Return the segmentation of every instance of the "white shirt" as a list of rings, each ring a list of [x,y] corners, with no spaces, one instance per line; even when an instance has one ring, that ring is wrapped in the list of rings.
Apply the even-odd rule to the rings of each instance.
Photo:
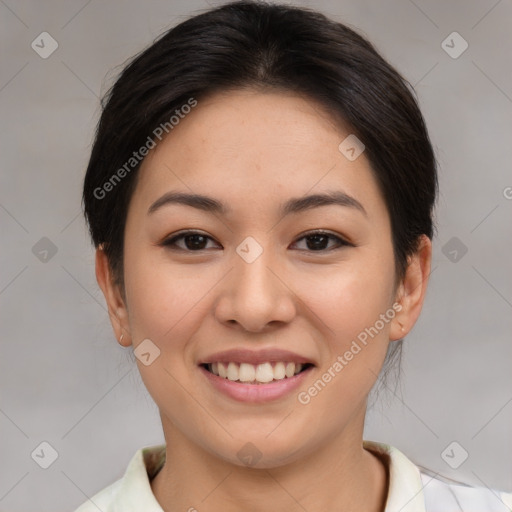
[[[413,464],[406,456],[397,449],[389,445],[365,440],[362,445],[371,451],[383,453],[389,457],[389,486],[385,512],[512,512],[512,493],[505,493],[481,487],[473,487],[447,480]],[[151,489],[150,479],[156,474],[159,468],[158,464],[165,452],[165,444],[139,449],[132,458],[123,477],[99,492],[74,512],[148,512],[163,512]]]

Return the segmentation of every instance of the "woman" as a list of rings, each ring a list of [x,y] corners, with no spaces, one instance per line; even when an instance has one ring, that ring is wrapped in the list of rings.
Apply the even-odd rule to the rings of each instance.
[[[127,66],[106,98],[84,184],[84,209],[96,251],[96,276],[107,302],[112,325],[120,345],[133,348],[143,381],[159,408],[166,445],[142,448],[134,456],[123,478],[94,496],[78,510],[132,511],[328,510],[380,511],[509,510],[511,495],[444,482],[423,472],[393,446],[362,440],[367,398],[381,371],[386,372],[400,353],[401,343],[418,318],[425,297],[431,262],[432,216],[437,186],[435,158],[421,113],[405,81],[361,36],[317,13],[287,6],[238,1],[189,19],[165,34]]]

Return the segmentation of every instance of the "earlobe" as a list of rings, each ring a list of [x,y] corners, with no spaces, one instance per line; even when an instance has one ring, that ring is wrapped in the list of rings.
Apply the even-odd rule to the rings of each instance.
[[[129,328],[127,309],[120,291],[119,287],[114,281],[111,268],[106,255],[101,245],[96,249],[95,264],[96,278],[105,298],[112,327],[119,344],[125,347],[131,346],[131,338]]]
[[[411,331],[419,316],[423,305],[427,288],[430,273],[432,253],[432,246],[431,241],[426,235],[422,235],[418,242],[418,247],[414,254],[410,256],[404,277],[397,290],[396,301],[400,306],[400,310],[392,321],[390,331],[390,340],[395,341],[404,337]]]

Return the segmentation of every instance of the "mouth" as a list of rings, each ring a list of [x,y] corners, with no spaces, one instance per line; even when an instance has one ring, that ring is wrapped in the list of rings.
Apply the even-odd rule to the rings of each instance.
[[[217,361],[210,363],[204,363],[200,365],[211,374],[229,381],[249,385],[255,385],[268,384],[281,381],[292,378],[306,371],[314,366],[312,363],[298,363],[290,361],[281,361],[273,362],[269,361],[256,364],[242,362],[228,361]]]
[[[210,387],[225,396],[236,401],[257,404],[284,399],[289,400],[298,387],[303,386],[309,375],[317,366],[316,362],[312,359],[287,350],[269,347],[256,350],[232,349],[210,354],[197,362],[198,366]]]

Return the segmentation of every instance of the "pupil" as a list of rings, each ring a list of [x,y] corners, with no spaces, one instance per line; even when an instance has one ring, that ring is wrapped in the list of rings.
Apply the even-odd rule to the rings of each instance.
[[[206,244],[206,237],[202,235],[196,234],[192,234],[194,235],[187,235],[185,238],[185,243],[188,249],[194,249],[198,250],[203,249]]]
[[[307,243],[308,249],[313,250],[321,250],[326,248],[328,240],[328,237],[325,235],[318,234],[316,235],[312,235],[308,238]]]

